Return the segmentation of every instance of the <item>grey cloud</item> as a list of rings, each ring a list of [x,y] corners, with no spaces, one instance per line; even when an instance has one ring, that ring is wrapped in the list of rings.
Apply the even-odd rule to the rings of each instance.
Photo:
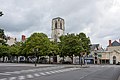
[[[65,31],[66,33],[70,32],[69,33],[73,32],[78,33],[82,31],[85,31],[90,38],[91,36],[91,41],[96,43],[100,43],[104,45],[108,44],[106,43],[108,39],[115,39],[120,38],[119,34],[120,34],[119,30],[120,20],[119,22],[120,14],[119,16],[120,10],[118,9],[120,9],[118,5],[112,2],[116,0],[108,0],[110,1],[102,0],[59,0],[36,0],[38,1],[32,0],[10,0],[4,1],[6,0],[1,0],[2,4],[0,4],[0,7],[2,11],[3,11],[5,15],[0,19],[0,23],[7,33],[14,35],[19,38],[17,35],[17,34],[21,35],[24,34],[28,36],[34,32],[43,32],[47,34],[50,38],[51,32],[51,22],[52,18],[59,17],[57,16],[64,18],[65,20]]]

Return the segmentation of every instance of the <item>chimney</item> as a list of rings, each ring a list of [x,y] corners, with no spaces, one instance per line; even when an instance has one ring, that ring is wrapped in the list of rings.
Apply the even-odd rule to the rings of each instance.
[[[17,41],[17,38],[15,38],[15,41]]]
[[[25,41],[25,35],[22,35],[22,41]]]
[[[112,43],[110,39],[109,42],[109,46],[112,46]]]

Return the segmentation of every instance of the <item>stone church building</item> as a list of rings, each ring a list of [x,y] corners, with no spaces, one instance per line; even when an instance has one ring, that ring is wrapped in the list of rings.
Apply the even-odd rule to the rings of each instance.
[[[64,23],[65,25],[64,19],[63,19],[59,17],[55,18],[53,18],[52,21],[52,29],[51,40],[56,42],[60,42],[59,37],[63,35],[64,35],[65,28]]]

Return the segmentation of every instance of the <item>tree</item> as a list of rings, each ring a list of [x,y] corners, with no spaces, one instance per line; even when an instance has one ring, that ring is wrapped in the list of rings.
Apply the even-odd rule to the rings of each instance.
[[[4,30],[2,29],[0,29],[0,44],[5,45],[6,41],[6,37],[4,33]]]
[[[82,49],[81,44],[80,46],[81,41],[78,36],[77,36],[74,34],[66,34],[68,35],[64,35],[60,37],[60,42],[61,40],[60,44],[59,44],[62,55],[60,55],[64,57],[65,56],[69,56],[71,59],[73,63],[73,55],[77,55],[78,52],[78,55],[81,49]]]
[[[49,63],[51,63],[50,60],[51,56],[53,56],[53,62],[56,62],[55,59],[59,52],[59,49],[58,44],[54,43],[56,42],[51,41],[49,45],[47,50],[47,54],[49,57]]]
[[[80,33],[77,35],[82,42],[81,46],[82,45],[84,49],[85,54],[86,52],[87,54],[87,56],[90,52],[90,43],[91,43],[89,38],[88,36],[87,38],[85,33]]]
[[[26,42],[22,44],[22,48],[23,46],[22,51],[22,55],[23,53],[26,57],[30,55],[33,56],[38,56],[36,57],[42,56],[46,54],[46,50],[47,50],[50,42],[46,34],[42,33],[34,33],[25,41]],[[33,51],[37,49],[38,50],[37,53],[37,55],[35,55],[35,51]]]
[[[3,57],[3,63],[4,61],[4,57],[9,55],[9,47],[5,45],[0,45],[0,58]]]
[[[83,48],[81,52],[80,50],[81,55],[80,53],[79,57],[79,61],[81,56],[82,58],[85,53],[87,56],[90,52],[90,40],[88,36],[87,38],[85,33],[81,33],[77,34],[77,35],[81,41],[81,44]],[[81,67],[82,65],[82,59],[81,60]],[[79,62],[80,64],[80,61]]]
[[[10,46],[9,47],[9,54],[10,62],[15,56],[17,59],[18,62],[18,57],[20,54],[19,55],[20,49],[20,42],[18,42]]]
[[[83,56],[79,53],[87,53],[88,55],[89,51],[90,47],[89,49],[90,40],[88,36],[88,39],[84,33],[80,33],[76,35],[74,34],[69,34],[61,36],[60,39],[61,42],[59,43],[60,53],[59,54],[62,58],[63,56],[63,60],[64,60],[64,56],[69,56],[71,59],[73,63],[73,55],[78,56],[79,56],[79,60],[80,60],[80,56]],[[79,62],[80,64],[80,61]]]

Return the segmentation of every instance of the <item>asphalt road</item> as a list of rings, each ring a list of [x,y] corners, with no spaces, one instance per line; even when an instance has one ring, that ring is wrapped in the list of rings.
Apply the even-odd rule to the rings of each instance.
[[[76,68],[76,65],[71,65],[73,66],[69,65],[38,65],[38,67],[34,67],[33,65],[27,64],[9,64],[9,65],[5,63],[5,64],[0,63],[0,80],[117,80],[120,74],[120,66],[114,65],[88,65],[91,67],[87,68],[80,68],[78,65]]]

